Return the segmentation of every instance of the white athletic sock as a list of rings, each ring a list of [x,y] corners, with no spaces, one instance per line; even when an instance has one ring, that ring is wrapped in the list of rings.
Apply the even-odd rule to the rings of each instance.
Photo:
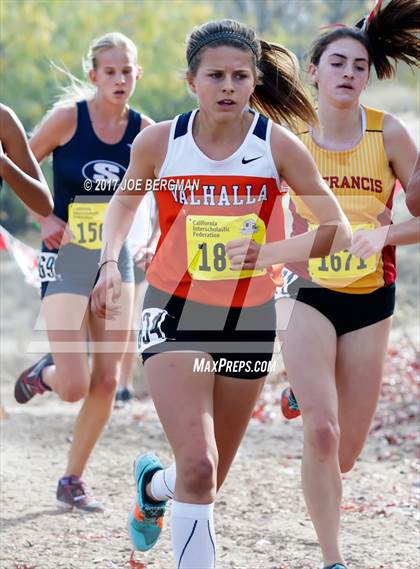
[[[163,501],[169,499],[173,499],[174,495],[176,478],[176,464],[172,463],[167,469],[157,471],[153,476],[151,482],[151,491],[153,498],[157,501]]]
[[[171,516],[171,530],[172,544],[176,565],[176,569],[215,569],[216,558],[215,539],[213,517],[213,510],[214,504],[203,505],[199,504],[190,504],[178,502],[174,500],[172,505]]]

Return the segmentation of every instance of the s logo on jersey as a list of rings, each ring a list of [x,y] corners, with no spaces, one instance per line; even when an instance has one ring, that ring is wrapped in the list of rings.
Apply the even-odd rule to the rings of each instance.
[[[101,180],[105,180],[115,184],[121,181],[127,169],[115,162],[104,160],[94,160],[85,164],[82,170],[83,176],[87,179],[97,182]]]

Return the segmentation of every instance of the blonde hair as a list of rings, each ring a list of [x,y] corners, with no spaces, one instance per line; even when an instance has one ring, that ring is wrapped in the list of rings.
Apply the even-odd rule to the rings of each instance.
[[[90,43],[87,54],[82,61],[82,66],[86,76],[92,70],[96,70],[98,66],[98,55],[106,50],[118,47],[124,48],[134,56],[135,61],[137,61],[137,47],[131,39],[119,32],[111,32],[95,39]],[[53,109],[60,107],[68,106],[82,100],[90,100],[94,97],[96,90],[91,84],[74,76],[68,69],[51,62],[51,66],[62,73],[67,77],[69,84],[61,87],[59,94],[53,106]]]
[[[97,57],[102,51],[116,47],[121,47],[125,48],[134,55],[135,60],[137,61],[137,48],[133,41],[123,34],[119,32],[110,32],[92,41],[90,45],[86,56],[83,61],[83,68],[86,74],[91,70],[97,68]]]

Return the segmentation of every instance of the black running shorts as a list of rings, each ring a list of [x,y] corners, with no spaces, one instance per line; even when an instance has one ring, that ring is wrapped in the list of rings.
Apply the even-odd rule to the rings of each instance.
[[[312,282],[302,278],[285,268],[283,272],[284,287],[278,287],[275,296],[276,300],[283,298],[292,298],[309,305],[320,312],[332,323],[338,336],[369,326],[392,316],[395,306],[395,283],[380,288],[372,292],[364,294],[352,294],[334,291],[317,285]]]
[[[255,307],[241,308],[216,306],[193,302],[180,297],[170,295],[149,285],[145,296],[138,340],[138,346],[144,362],[155,355],[164,352],[190,351],[207,353],[211,356],[217,369],[212,371],[221,375],[241,379],[260,379],[268,374],[274,346],[276,323],[274,300]]]

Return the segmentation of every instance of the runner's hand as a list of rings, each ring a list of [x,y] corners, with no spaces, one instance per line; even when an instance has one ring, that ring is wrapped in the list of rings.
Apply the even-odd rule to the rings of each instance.
[[[116,262],[109,262],[101,267],[98,280],[91,294],[90,301],[91,311],[100,318],[105,319],[113,319],[121,313],[121,306],[120,302],[121,290],[121,276]]]
[[[229,258],[231,265],[231,269],[234,270],[256,269],[265,268],[259,260],[261,250],[261,246],[252,239],[241,239],[237,240],[232,240],[227,243],[226,252]]]
[[[141,270],[146,271],[150,265],[155,251],[154,249],[142,246],[138,249],[134,255],[133,259],[136,266],[140,268]]]
[[[350,253],[355,256],[365,260],[377,253],[381,251],[386,244],[386,240],[390,226],[384,226],[371,230],[360,230],[356,232],[353,237],[351,246],[349,248]]]
[[[41,230],[42,238],[46,246],[50,249],[58,249],[71,241],[73,236],[70,230],[65,222],[52,213],[48,216],[40,219]]]

